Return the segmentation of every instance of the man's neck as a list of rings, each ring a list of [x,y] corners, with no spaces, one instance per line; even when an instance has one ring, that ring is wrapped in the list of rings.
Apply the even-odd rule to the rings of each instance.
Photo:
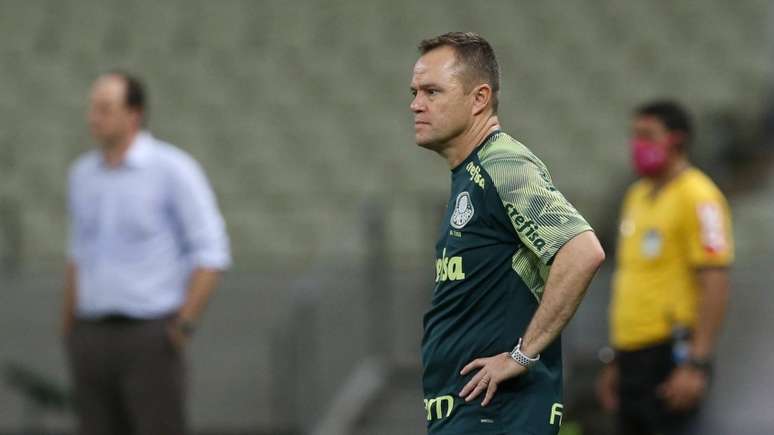
[[[106,163],[109,167],[114,168],[118,167],[122,162],[135,139],[139,133],[139,131],[135,131],[112,143],[103,145],[102,150],[103,156]]]
[[[499,121],[496,115],[492,115],[484,118],[480,121],[474,122],[472,126],[461,134],[450,141],[447,147],[443,149],[440,153],[447,161],[451,169],[453,169],[465,160],[473,151],[478,146],[482,143],[487,136],[500,129]]]
[[[679,156],[673,161],[663,173],[656,177],[652,177],[653,189],[652,194],[656,194],[668,184],[690,167],[690,164],[684,156]]]

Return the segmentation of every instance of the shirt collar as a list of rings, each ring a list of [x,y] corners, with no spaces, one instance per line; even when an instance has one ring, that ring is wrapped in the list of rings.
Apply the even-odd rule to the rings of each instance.
[[[151,152],[151,147],[154,140],[153,136],[147,130],[141,130],[135,137],[128,149],[121,165],[131,168],[142,168],[148,163]]]

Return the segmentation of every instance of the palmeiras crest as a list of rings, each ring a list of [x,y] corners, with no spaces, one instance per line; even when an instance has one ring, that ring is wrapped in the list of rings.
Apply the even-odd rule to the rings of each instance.
[[[472,218],[474,214],[474,209],[469,193],[466,191],[460,193],[457,197],[453,213],[452,213],[450,221],[451,226],[457,229],[462,229]]]

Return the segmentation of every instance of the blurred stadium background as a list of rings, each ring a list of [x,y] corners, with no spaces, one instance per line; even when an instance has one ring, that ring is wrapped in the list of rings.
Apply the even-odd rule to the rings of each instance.
[[[693,158],[721,184],[733,204],[738,250],[731,310],[722,339],[717,378],[707,411],[707,435],[773,434],[770,330],[774,325],[771,280],[774,182],[769,175],[774,134],[772,3],[764,0],[547,1],[229,1],[0,0],[0,369],[0,433],[70,433],[73,424],[66,407],[67,380],[58,331],[61,280],[66,232],[65,177],[68,164],[91,144],[83,121],[89,85],[99,73],[118,66],[144,76],[150,92],[151,129],[160,137],[186,149],[202,162],[214,185],[232,237],[235,260],[191,348],[191,419],[197,434],[424,434],[418,355],[422,314],[429,300],[436,228],[448,195],[448,171],[441,159],[413,145],[408,86],[418,40],[452,30],[479,31],[492,42],[502,65],[501,119],[506,129],[544,158],[558,185],[596,227],[609,253],[613,250],[619,199],[632,177],[628,164],[627,125],[631,108],[647,98],[678,97],[696,113],[701,134]],[[592,387],[597,349],[605,343],[610,260],[564,337],[567,372],[565,434],[603,435],[610,423],[594,406]]]

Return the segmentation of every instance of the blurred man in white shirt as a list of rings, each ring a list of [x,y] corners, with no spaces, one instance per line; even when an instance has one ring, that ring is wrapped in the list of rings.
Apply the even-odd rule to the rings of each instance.
[[[136,433],[146,435],[176,435],[185,433],[185,377],[182,351],[218,282],[220,273],[230,265],[229,242],[214,194],[202,169],[192,157],[180,149],[158,140],[145,130],[146,101],[144,88],[139,80],[127,73],[115,72],[99,77],[92,88],[88,118],[91,134],[100,147],[81,156],[72,166],[69,175],[69,206],[71,225],[63,313],[63,334],[66,338],[78,409],[79,432],[83,435]]]

